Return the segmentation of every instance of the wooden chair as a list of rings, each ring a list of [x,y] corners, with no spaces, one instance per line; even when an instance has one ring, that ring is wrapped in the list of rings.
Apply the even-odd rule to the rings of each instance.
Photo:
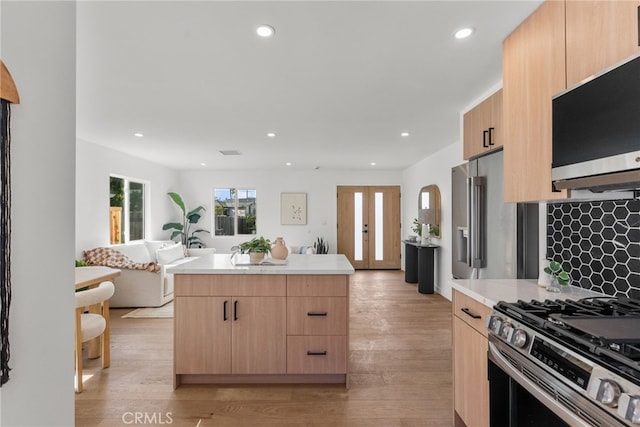
[[[82,344],[95,338],[101,337],[101,349],[102,367],[107,368],[110,364],[109,317],[109,300],[114,292],[114,286],[112,282],[106,281],[94,288],[75,292],[76,301],[75,320],[75,359],[76,371],[75,388],[78,393],[82,392],[83,388],[82,374],[83,368],[83,359]],[[86,312],[88,307],[90,312]]]

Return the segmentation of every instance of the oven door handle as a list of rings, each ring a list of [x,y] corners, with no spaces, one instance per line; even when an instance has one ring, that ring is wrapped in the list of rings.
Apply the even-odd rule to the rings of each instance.
[[[489,359],[530,393],[551,411],[566,422],[573,427],[593,427],[583,420],[539,388],[539,387],[511,365],[509,361],[500,353],[494,343],[489,342],[489,349],[488,353]]]

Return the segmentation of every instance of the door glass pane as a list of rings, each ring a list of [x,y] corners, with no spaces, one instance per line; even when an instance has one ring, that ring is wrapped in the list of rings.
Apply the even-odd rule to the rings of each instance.
[[[235,189],[231,188],[218,188],[214,190],[215,222],[215,236],[231,236],[235,235],[235,214],[236,210],[235,201]]]
[[[383,225],[384,201],[382,192],[375,192],[375,215],[374,213],[375,221],[375,260],[379,261],[384,259],[384,250],[383,252],[384,242],[383,233],[384,229]]]
[[[144,240],[144,184],[135,182],[129,182],[129,240]]]
[[[362,231],[364,230],[363,223],[363,192],[355,192],[354,195],[354,260],[359,261],[363,261],[363,238]]]

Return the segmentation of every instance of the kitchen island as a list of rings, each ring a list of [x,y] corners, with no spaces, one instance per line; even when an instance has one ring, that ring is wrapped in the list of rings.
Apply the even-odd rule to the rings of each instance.
[[[168,271],[174,274],[174,386],[186,383],[343,383],[348,386],[349,306],[349,277],[355,271],[344,255],[290,255],[285,264],[248,265],[248,256],[240,255],[233,260],[229,254],[212,254],[172,268]]]

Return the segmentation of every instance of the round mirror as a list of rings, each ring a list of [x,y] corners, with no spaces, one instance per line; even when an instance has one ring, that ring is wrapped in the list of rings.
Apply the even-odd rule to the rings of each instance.
[[[418,221],[422,224],[427,224],[429,227],[429,235],[432,237],[441,238],[440,223],[441,200],[439,188],[435,185],[424,186],[420,191],[418,203]]]

